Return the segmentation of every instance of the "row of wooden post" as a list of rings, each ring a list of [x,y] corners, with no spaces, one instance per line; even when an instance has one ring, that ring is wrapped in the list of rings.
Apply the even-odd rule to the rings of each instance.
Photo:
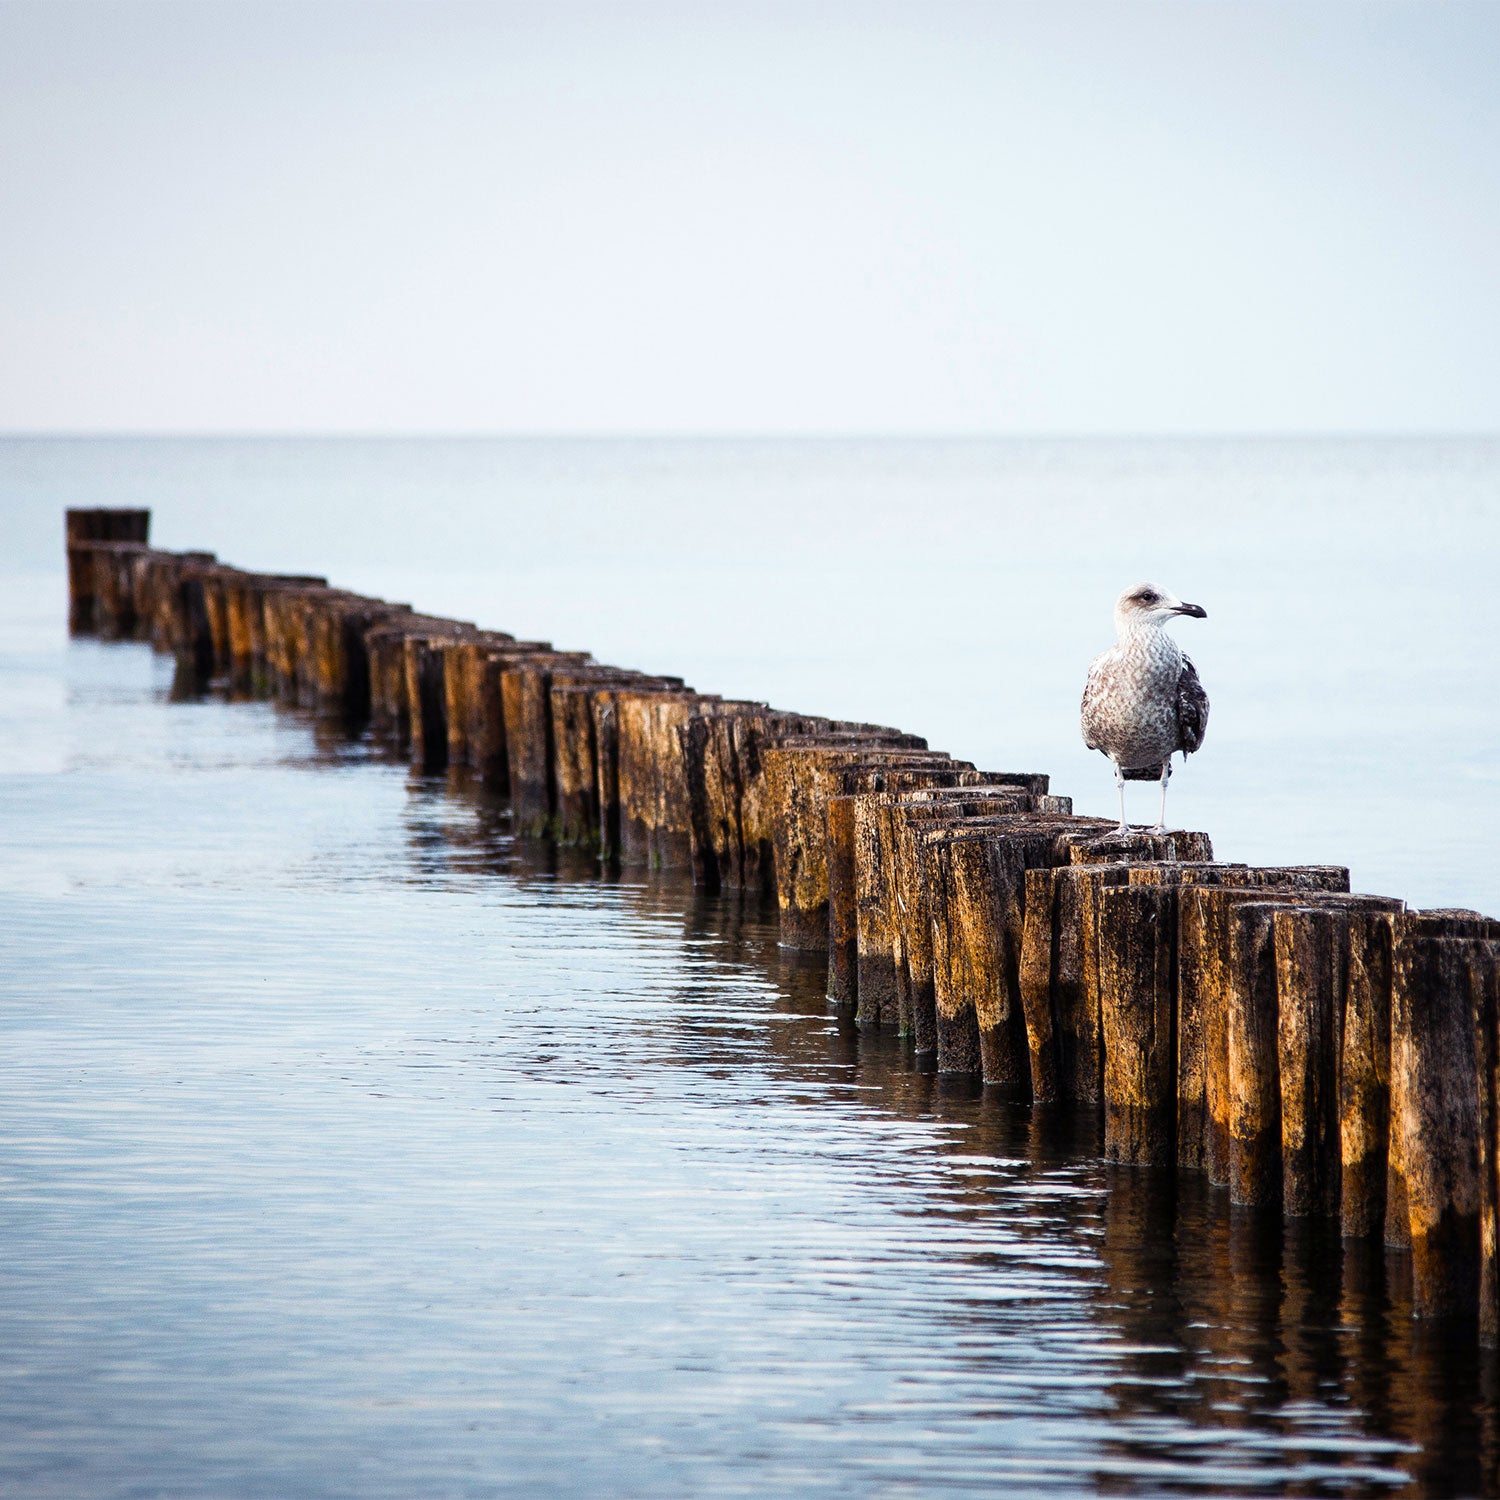
[[[1351,894],[1343,867],[1255,867],[1219,862],[1202,832],[1117,834],[1109,821],[1076,816],[1042,774],[982,771],[896,729],[802,714],[694,691],[679,678],[604,665],[589,656],[335,588],[319,577],[244,572],[203,553],[151,549],[147,511],[68,511],[70,622],[74,632],[144,640],[174,654],[182,692],[220,686],[340,714],[403,748],[427,772],[465,766],[484,786],[509,796],[517,833],[591,847],[619,865],[688,869],[702,887],[776,897],[784,946],[828,955],[829,996],[865,1025],[897,1028],[943,1072],[974,1074],[1046,1106],[1068,1102],[1102,1109],[1106,1155],[1125,1164],[1202,1170],[1238,1203],[1339,1220],[1346,1237],[1379,1236],[1410,1255],[1418,1313],[1476,1317],[1486,1339],[1500,1340],[1500,923],[1463,911],[1408,912],[1398,899]]]

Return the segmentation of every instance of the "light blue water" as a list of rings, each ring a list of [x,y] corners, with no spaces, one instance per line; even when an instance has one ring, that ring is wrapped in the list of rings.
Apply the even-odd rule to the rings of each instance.
[[[1064,775],[1034,722],[973,689],[973,664],[989,650],[1010,696],[1048,708],[1044,650],[1072,563],[980,513],[1036,486],[1046,526],[1068,537],[1067,504],[1101,523],[1080,472],[1113,472],[1096,450],[968,448],[927,450],[928,483],[949,500],[917,512],[922,451],[743,446],[3,444],[14,578],[0,611],[0,1023],[6,1067],[0,1102],[0,1491],[24,1496],[461,1496],[503,1494],[912,1494],[1020,1491],[1485,1492],[1500,1483],[1493,1367],[1461,1340],[1417,1336],[1385,1261],[1236,1214],[1201,1184],[1105,1170],[1092,1121],[1051,1117],[917,1070],[894,1039],[852,1033],[827,1014],[821,975],[779,955],[767,913],[697,898],[680,884],[618,882],[510,839],[506,811],[263,704],[168,703],[169,665],[140,647],[66,641],[55,545],[66,501],[152,502],[163,544],[209,543],[233,561],[301,567],[641,665],[677,666],[709,686],[931,728],[923,704],[951,714],[949,748]],[[1483,902],[1491,698],[1435,699],[1371,736],[1294,695],[1253,734],[1233,699],[1182,780],[1205,799],[1230,761],[1291,788],[1241,832],[1286,847],[1321,837],[1308,789],[1411,889],[1445,865],[1424,843],[1410,857],[1357,815],[1376,795],[1369,769],[1450,734],[1442,765],[1467,763],[1464,894]],[[1408,556],[1390,589],[1409,604],[1455,534],[1445,645],[1479,671],[1487,450],[1458,449],[1366,464],[1388,514],[1354,539],[1360,558]],[[1463,492],[1420,537],[1390,497],[1443,473]],[[1198,648],[1205,680],[1270,692],[1262,664]],[[1300,570],[1263,556],[1215,576],[1233,600]],[[828,514],[787,543],[800,497],[822,492],[854,528],[842,553]],[[1363,484],[1319,449],[1323,491],[1345,499]],[[1389,631],[1390,682],[1416,683],[1413,647]],[[954,665],[954,618],[993,623]],[[1229,624],[1214,595],[1160,568],[1161,578]],[[1387,823],[1427,793],[1401,782],[1382,805]],[[1356,619],[1377,589],[1362,573],[1347,582]],[[1179,488],[1206,459],[1163,459]],[[365,528],[341,521],[358,494],[374,506]],[[1300,723],[1298,757],[1265,748]],[[1103,547],[1074,524],[1086,569]],[[1003,628],[1032,654],[995,652]],[[1358,740],[1366,761],[1323,761]]]

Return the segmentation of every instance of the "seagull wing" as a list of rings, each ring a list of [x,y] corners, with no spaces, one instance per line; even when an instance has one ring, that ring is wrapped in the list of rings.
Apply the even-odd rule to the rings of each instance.
[[[1081,704],[1080,725],[1086,748],[1100,750],[1101,746],[1097,730],[1104,708],[1104,699],[1106,695],[1106,652],[1095,658],[1089,668]]]
[[[1186,754],[1197,751],[1203,743],[1209,711],[1209,700],[1190,658],[1184,652],[1177,688],[1178,746]]]

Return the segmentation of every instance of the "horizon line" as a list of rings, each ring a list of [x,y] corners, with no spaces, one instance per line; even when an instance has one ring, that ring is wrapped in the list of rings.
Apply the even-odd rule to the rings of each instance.
[[[1424,440],[1441,439],[1500,440],[1500,428],[1378,428],[1108,429],[1048,429],[1005,431],[973,429],[847,430],[773,429],[739,430],[677,429],[630,430],[599,429],[395,429],[71,428],[0,428],[0,441],[35,440],[106,441],[131,440],[281,441],[455,441],[700,442],[1047,441]]]

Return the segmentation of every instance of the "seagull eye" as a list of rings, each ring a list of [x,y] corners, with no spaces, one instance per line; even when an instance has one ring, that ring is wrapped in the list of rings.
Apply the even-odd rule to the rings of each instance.
[[[1141,591],[1137,596],[1138,602],[1147,605],[1152,605],[1159,602],[1159,595],[1152,591]]]

